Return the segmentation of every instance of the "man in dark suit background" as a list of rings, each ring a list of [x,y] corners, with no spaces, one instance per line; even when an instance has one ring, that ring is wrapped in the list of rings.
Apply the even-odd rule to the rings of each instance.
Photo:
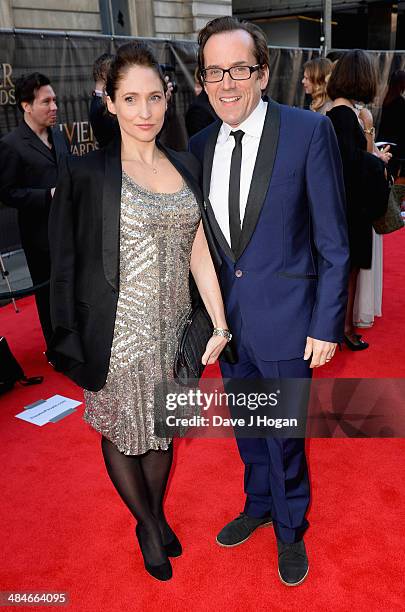
[[[309,379],[314,367],[322,366],[333,357],[337,342],[342,340],[349,258],[341,161],[334,131],[330,121],[323,116],[261,99],[269,78],[269,59],[267,43],[260,28],[225,16],[209,22],[199,34],[199,66],[209,100],[220,120],[197,134],[190,140],[190,149],[203,163],[203,190],[207,213],[222,261],[219,270],[228,323],[235,339],[239,360],[235,366],[222,362],[221,369],[224,379]],[[304,438],[268,437],[237,438],[238,448],[245,467],[246,506],[240,516],[225,526],[216,538],[221,546],[235,546],[242,543],[259,527],[273,523],[278,545],[278,566],[280,579],[288,586],[300,584],[305,578],[309,567],[303,536],[308,526],[306,515],[310,497]],[[302,400],[298,393],[289,400],[289,415]]]
[[[185,121],[188,137],[190,138],[197,133],[218,119],[218,118],[209,101],[207,94],[200,83],[199,69],[198,65],[194,72],[194,90],[196,97],[187,110],[185,117]]]
[[[62,157],[68,153],[67,145],[59,129],[55,127],[57,118],[56,96],[48,78],[40,73],[34,73],[17,79],[15,86],[16,103],[24,118],[19,126],[0,140],[0,201],[6,205],[17,209],[22,246],[24,250],[33,285],[40,285],[47,282],[50,276],[50,263],[48,237],[48,216],[58,174],[58,166]],[[35,295],[39,318],[47,347],[52,333],[49,304],[49,286],[45,285],[36,291]],[[54,362],[52,354],[47,350],[48,361]]]
[[[115,55],[104,53],[96,59],[93,65],[93,77],[95,84],[90,105],[89,114],[89,120],[95,137],[100,148],[109,144],[115,137],[119,136],[119,128],[118,123],[115,117],[108,113],[105,100],[105,90],[108,71]]]

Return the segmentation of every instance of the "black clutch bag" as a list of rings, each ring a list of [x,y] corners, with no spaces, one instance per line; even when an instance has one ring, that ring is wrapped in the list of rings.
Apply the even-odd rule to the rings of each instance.
[[[213,326],[210,318],[207,312],[203,306],[197,305],[190,313],[185,323],[180,330],[178,348],[175,356],[174,365],[174,378],[177,383],[181,385],[188,386],[194,381],[200,379],[205,367],[200,360],[205,351],[207,343],[212,335],[213,331]]]

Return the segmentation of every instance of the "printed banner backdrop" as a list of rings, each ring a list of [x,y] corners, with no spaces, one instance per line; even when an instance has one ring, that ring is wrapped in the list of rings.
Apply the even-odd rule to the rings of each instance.
[[[55,33],[0,31],[0,137],[18,125],[20,114],[15,104],[14,89],[15,80],[21,75],[36,71],[46,74],[50,79],[58,98],[59,124],[73,154],[82,155],[97,147],[88,119],[88,112],[93,88],[92,67],[94,60],[104,52],[114,52],[117,47],[128,41],[129,37],[90,36]],[[188,107],[194,98],[193,75],[196,64],[197,43],[190,41],[171,41],[156,39],[143,39],[150,45],[158,61],[166,65],[167,73],[177,85],[177,92],[170,103],[162,139],[170,147],[180,150],[187,147],[187,138],[184,117]],[[301,83],[304,62],[319,54],[319,49],[279,48],[270,48],[271,72],[268,93],[276,100],[285,104],[302,107],[308,104]],[[378,107],[389,75],[393,69],[405,67],[405,54],[400,52],[382,52],[372,52],[378,62],[380,78],[380,91],[376,101],[375,116],[378,122]],[[17,248],[19,243],[15,211],[0,207],[0,253]]]

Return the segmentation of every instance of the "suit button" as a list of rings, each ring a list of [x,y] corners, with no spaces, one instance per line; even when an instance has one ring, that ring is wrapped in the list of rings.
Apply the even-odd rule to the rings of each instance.
[[[235,276],[238,278],[241,278],[243,276],[243,272],[239,269],[238,268],[235,272]]]

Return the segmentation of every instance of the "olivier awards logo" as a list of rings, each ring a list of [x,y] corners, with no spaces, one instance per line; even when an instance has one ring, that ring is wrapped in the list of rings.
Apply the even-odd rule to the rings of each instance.
[[[72,154],[82,156],[93,150],[98,148],[97,144],[95,140],[93,131],[89,121],[82,121],[80,122],[67,123],[59,124],[60,129],[67,141]]]
[[[4,106],[11,104],[15,104],[15,91],[14,84],[12,80],[12,74],[13,70],[11,64],[6,63],[2,63],[0,72],[0,105]]]

